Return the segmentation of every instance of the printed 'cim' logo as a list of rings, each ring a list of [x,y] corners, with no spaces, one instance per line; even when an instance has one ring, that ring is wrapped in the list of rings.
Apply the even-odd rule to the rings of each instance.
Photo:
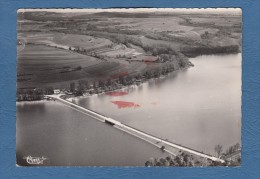
[[[30,164],[35,164],[40,165],[38,164],[43,164],[43,161],[47,159],[48,158],[42,157],[37,157],[27,156],[26,159],[27,163]]]

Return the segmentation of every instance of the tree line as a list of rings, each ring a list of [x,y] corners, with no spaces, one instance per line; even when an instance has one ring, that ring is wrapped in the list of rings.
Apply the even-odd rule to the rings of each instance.
[[[37,88],[21,89],[17,89],[16,100],[19,101],[31,101],[42,100],[44,97],[44,95],[49,95],[54,94],[54,89],[51,87],[47,87],[49,88]]]

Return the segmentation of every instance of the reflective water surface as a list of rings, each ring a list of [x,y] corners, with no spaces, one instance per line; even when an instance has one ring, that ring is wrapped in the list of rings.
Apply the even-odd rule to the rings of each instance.
[[[84,98],[79,98],[73,101],[84,107],[97,111],[122,122],[157,136],[209,154],[214,154],[214,148],[216,144],[222,144],[224,149],[240,141],[241,137],[241,54],[234,55],[202,56],[191,59],[195,67],[182,71],[174,72],[166,77],[152,80],[139,86],[132,86],[120,91],[124,92],[116,95],[106,94]],[[72,166],[142,166],[151,157],[157,157],[167,155],[151,145],[125,133],[90,118],[83,114],[57,102],[37,102],[33,103],[17,103],[17,162],[21,165],[27,165],[25,158],[30,155],[34,157],[47,157],[43,165]]]
[[[223,150],[232,145],[241,141],[241,54],[233,54],[231,55],[215,55],[201,56],[191,59],[195,67],[182,71],[178,71],[171,74],[166,77],[152,80],[139,86],[133,86],[123,90],[128,95],[118,95],[104,94],[88,98],[81,98],[78,100],[74,100],[74,102],[84,107],[97,111],[122,122],[155,135],[209,154],[214,154],[214,147],[218,144],[223,145]],[[126,104],[135,104],[128,108]]]
[[[47,158],[43,163],[43,165],[50,166],[144,166],[145,162],[151,157],[159,157],[168,155],[157,148],[130,135],[115,129],[108,125],[92,119],[85,115],[58,102],[35,102],[37,103],[25,104],[21,104],[17,105],[17,163],[20,165],[28,165],[25,158],[29,156],[36,157],[43,157]]]

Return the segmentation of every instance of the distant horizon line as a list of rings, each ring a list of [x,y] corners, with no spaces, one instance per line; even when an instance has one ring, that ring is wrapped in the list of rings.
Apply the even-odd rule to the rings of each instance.
[[[25,9],[19,9],[18,8],[17,13],[28,12],[45,12],[66,13],[90,13],[109,12],[138,13],[166,13],[183,13],[187,14],[192,13],[200,13],[221,14],[232,14],[241,15],[242,13],[242,9],[240,8],[141,8],[135,7],[137,8],[103,8],[105,9],[97,8],[51,8],[53,9],[45,8]]]

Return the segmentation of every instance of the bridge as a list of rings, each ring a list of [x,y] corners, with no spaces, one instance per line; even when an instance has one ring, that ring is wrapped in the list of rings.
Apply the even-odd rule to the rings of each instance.
[[[161,143],[167,146],[169,146],[189,153],[214,161],[223,163],[225,162],[224,160],[204,153],[178,144],[176,144],[167,140],[162,139],[135,128],[122,123],[118,121],[91,110],[82,107],[67,100],[60,98],[65,94],[60,94],[56,95],[47,95],[45,96],[56,100],[61,102],[67,106],[75,110],[82,112],[87,115],[99,121],[104,122],[120,130],[122,130],[145,141],[154,144],[152,145],[157,145],[153,143],[150,140],[156,141],[157,143]],[[168,150],[164,150],[169,153],[174,154]]]

